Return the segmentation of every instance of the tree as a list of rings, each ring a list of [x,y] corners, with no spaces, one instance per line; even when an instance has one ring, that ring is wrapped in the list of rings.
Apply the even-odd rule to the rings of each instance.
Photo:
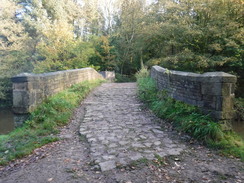
[[[20,8],[13,0],[2,0],[0,7],[0,99],[6,99],[8,96],[8,92],[11,88],[10,78],[15,75],[21,72],[26,72],[32,70],[31,56],[29,53],[32,49],[30,45],[31,41],[25,31],[23,26],[16,16],[16,14]]]
[[[114,70],[116,66],[115,57],[116,57],[114,51],[114,47],[110,45],[110,42],[109,37],[103,36],[101,36],[95,44],[96,54],[92,57],[90,59],[90,63],[95,66],[99,67],[99,70],[103,71],[108,70],[114,71],[112,70]]]
[[[32,38],[36,40],[36,48],[35,57],[34,72],[38,73],[69,69],[80,68],[89,66],[88,58],[94,54],[94,49],[91,44],[87,38],[86,43],[81,39],[82,34],[77,29],[79,28],[78,24],[81,18],[85,18],[85,14],[83,10],[81,5],[76,2],[72,0],[61,0],[57,2],[56,0],[45,0],[41,1],[37,0],[33,0],[24,4],[24,8],[28,10],[23,16],[23,20],[26,30]],[[29,8],[32,11],[28,11]]]
[[[158,64],[171,69],[199,72],[214,71],[223,71],[235,74],[239,77],[239,86],[244,86],[242,77],[244,78],[243,72],[244,68],[243,41],[244,28],[243,26],[244,18],[242,14],[243,8],[243,3],[239,0],[195,0],[191,1],[187,0],[175,1],[167,0],[169,1],[160,1],[153,7],[155,11],[153,17],[152,25],[159,21],[160,27],[158,35],[150,35],[158,42],[162,42],[161,47],[162,53],[154,49],[150,49],[154,56],[149,60],[148,65]],[[149,47],[155,45],[154,41]]]
[[[138,40],[142,26],[143,21],[142,19],[144,15],[144,5],[145,5],[142,1],[136,0],[124,0],[123,2],[122,0],[121,10],[117,23],[117,28],[115,29],[116,33],[115,34],[112,38],[112,44],[115,46],[117,54],[117,60],[119,68],[121,74],[130,74],[134,73],[140,68],[139,63],[140,65],[140,55],[138,58],[138,47],[136,47],[136,43]],[[141,53],[140,50],[139,53]]]

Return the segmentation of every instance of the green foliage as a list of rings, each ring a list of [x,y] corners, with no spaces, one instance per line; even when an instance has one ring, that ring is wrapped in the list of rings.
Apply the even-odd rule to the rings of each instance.
[[[90,66],[89,62],[89,58],[96,53],[92,44],[93,43],[84,42],[80,40],[76,40],[64,41],[61,45],[60,42],[56,42],[55,40],[50,40],[51,42],[47,44],[43,42],[38,45],[37,49],[40,56],[41,60],[37,61],[35,65],[34,66],[34,72],[37,73],[49,72],[62,70],[75,69],[82,68]]]
[[[0,107],[12,106],[11,105],[13,104],[10,101],[12,94],[11,96],[12,92],[11,91],[12,87],[11,82],[9,78],[0,78]]]
[[[160,1],[152,6],[152,11],[145,17],[148,17],[148,28],[153,27],[154,31],[149,32],[145,39],[150,41],[145,42],[143,50],[148,50],[147,57],[149,61],[145,64],[149,66],[156,65],[160,65],[167,68],[177,70],[196,72],[223,71],[238,75],[238,85],[239,85],[238,90],[242,88],[243,83],[239,82],[244,77],[243,74],[244,67],[243,62],[243,39],[241,39],[244,32],[243,25],[243,17],[241,13],[243,10],[243,3],[239,0],[231,0],[227,1],[217,0],[213,1],[203,0],[195,0],[191,1],[185,0],[179,2],[167,0],[169,1]],[[241,95],[241,92],[236,92],[240,95]],[[161,11],[163,7],[164,11]]]
[[[89,59],[91,60],[89,60],[92,65],[99,67],[99,70],[104,71],[108,70],[109,71],[113,71],[115,68],[116,63],[115,62],[115,58],[114,47],[110,45],[109,37],[103,36],[101,36],[97,42],[95,44],[95,54],[94,56]]]
[[[75,107],[77,107],[82,99],[88,94],[90,90],[99,85],[103,81],[97,80],[99,81],[85,82],[78,84],[72,86],[72,87],[49,98],[37,107],[34,112],[32,112],[29,120],[25,122],[24,126],[16,129],[7,135],[0,136],[0,165],[3,165],[9,162],[18,158],[21,158],[29,154],[31,154],[34,149],[42,146],[48,143],[53,142],[58,140],[58,138],[53,136],[59,132],[59,127],[66,125],[69,121]]]
[[[91,57],[95,54],[95,47],[90,39],[82,40],[81,35],[82,29],[81,25],[89,26],[79,21],[88,17],[78,2],[74,1],[60,0],[58,2],[54,0],[45,0],[41,1],[37,0],[28,1],[22,0],[17,1],[13,0],[3,0],[0,4],[0,79],[0,99],[10,100],[8,93],[11,88],[11,83],[5,81],[10,81],[11,77],[22,72],[32,72],[41,73],[45,72],[70,69],[81,68],[90,66],[89,59]]]
[[[241,158],[242,161],[244,161],[244,143],[242,138],[232,131],[228,131],[227,133],[225,130],[224,135],[224,137],[220,140],[218,141],[208,140],[207,144],[208,146],[217,150],[221,150],[221,153],[224,155],[230,155]]]
[[[159,91],[156,89],[156,85],[153,79],[149,78],[145,73],[145,70],[143,70],[137,74],[138,94],[139,98],[146,103],[149,107],[158,117],[172,121],[173,123],[179,131],[182,131],[190,135],[194,138],[205,143],[208,146],[220,149],[222,153],[242,158],[244,161],[244,141],[238,135],[233,132],[228,132],[224,131],[219,123],[216,122],[207,115],[203,115],[198,108],[173,99],[167,96],[167,91]]]
[[[118,73],[115,73],[115,81],[118,82],[122,82],[120,83],[125,82],[135,82],[136,80],[136,79],[133,75],[131,76]]]
[[[32,70],[32,65],[30,62],[31,53],[28,53],[32,51],[31,45],[31,41],[27,34],[24,30],[24,26],[17,20],[16,16],[16,12],[19,7],[14,0],[3,0],[0,4],[0,10],[1,8],[0,15],[0,100],[10,100],[10,96],[9,93],[12,87],[11,85],[10,78],[15,75],[21,72],[26,72]]]
[[[153,65],[160,65],[170,69],[203,73],[201,72],[222,71],[238,75],[238,96],[244,95],[240,91],[243,87],[242,81],[244,77],[243,46],[243,35],[244,31],[243,24],[243,3],[239,0],[231,0],[227,1],[219,0],[212,1],[206,0],[188,0],[174,1],[170,0],[158,1],[154,3],[149,7],[144,7],[142,2],[136,0],[130,1],[125,0],[122,4],[121,9],[121,13],[117,22],[117,28],[111,38],[111,44],[115,46],[117,64],[119,72],[125,74],[133,74],[140,68],[141,62],[150,67]]]
[[[240,121],[244,121],[244,98],[235,98],[234,105],[235,110],[236,114],[236,120]]]
[[[120,13],[117,21],[116,28],[114,32],[111,37],[111,45],[113,45],[116,51],[115,50],[116,55],[117,67],[119,73],[127,75],[131,75],[137,72],[140,68],[140,64],[142,60],[141,56],[142,56],[141,47],[142,49],[142,44],[146,44],[140,41],[142,36],[143,28],[143,18],[145,13],[144,11],[144,5],[143,1],[135,0],[124,0],[121,2]]]
[[[139,89],[138,92],[139,98],[143,101],[147,102],[148,103],[154,102],[157,97],[157,91],[156,86],[154,81],[148,77],[142,78],[138,78],[137,76],[137,84]]]
[[[150,77],[149,76],[149,72],[147,68],[143,67],[142,66],[141,70],[136,73],[135,76],[137,79],[144,78]]]

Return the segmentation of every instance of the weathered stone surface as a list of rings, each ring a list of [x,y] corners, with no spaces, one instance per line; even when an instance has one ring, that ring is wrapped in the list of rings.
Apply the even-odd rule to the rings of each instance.
[[[102,71],[100,72],[99,72],[106,80],[113,81],[115,80],[115,72],[113,71]]]
[[[99,165],[102,171],[107,171],[112,169],[116,167],[115,161],[108,161],[100,163],[99,164]]]
[[[155,117],[147,113],[140,108],[141,105],[137,99],[136,94],[136,83],[125,83],[121,84],[111,83],[106,83],[93,92],[84,102],[86,106],[86,113],[84,117],[84,120],[81,124],[80,133],[85,136],[90,144],[91,158],[100,165],[102,172],[114,168],[116,163],[125,165],[131,162],[143,158],[154,159],[156,154],[165,156],[179,153],[184,150],[184,146],[170,140],[166,133],[160,130],[160,126],[154,122]],[[169,147],[173,147],[171,151],[168,151]]]
[[[197,74],[188,72],[174,71],[168,70],[158,66],[153,66],[151,70],[151,77],[156,80],[158,90],[166,90],[169,96],[173,97],[174,99],[182,101],[191,105],[198,106],[204,112],[209,113],[218,120],[230,120],[233,116],[233,105],[234,91],[236,80],[236,76],[227,73],[221,72],[210,72],[202,74]]]
[[[208,94],[215,95],[221,95],[222,93],[221,94],[222,90],[222,83],[218,83],[216,82],[214,83],[202,83],[201,88],[202,89],[201,92],[203,95],[210,95]]]

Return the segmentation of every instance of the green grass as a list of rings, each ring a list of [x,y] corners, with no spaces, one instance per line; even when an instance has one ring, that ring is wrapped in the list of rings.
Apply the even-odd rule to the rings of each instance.
[[[72,114],[74,109],[79,105],[82,99],[95,87],[99,85],[103,81],[99,80],[94,81],[86,82],[74,85],[70,88],[55,95],[47,99],[41,104],[37,107],[35,111],[30,114],[30,119],[24,123],[23,127],[16,129],[7,135],[0,135],[0,165],[5,165],[9,162],[14,160],[25,156],[32,153],[34,149],[35,149],[51,142],[57,141],[59,139],[54,135],[59,132],[59,128],[67,124]]]
[[[172,121],[177,130],[182,131],[190,135],[194,138],[206,144],[208,146],[220,150],[221,153],[225,155],[231,155],[240,158],[244,161],[244,142],[242,138],[232,131],[225,131],[220,124],[213,120],[210,116],[202,114],[198,108],[173,99],[167,96],[167,92],[157,90],[155,81],[148,76],[148,72],[146,69],[142,69],[136,76],[137,77],[138,91],[138,95],[141,100],[145,102],[148,106],[158,117]]]

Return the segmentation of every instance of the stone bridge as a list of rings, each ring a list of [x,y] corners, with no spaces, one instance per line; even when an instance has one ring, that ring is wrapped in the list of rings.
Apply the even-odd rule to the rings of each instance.
[[[71,122],[74,120],[79,120],[79,132],[86,140],[89,145],[89,161],[93,162],[95,167],[104,171],[108,171],[120,167],[126,166],[135,161],[139,161],[145,159],[152,160],[158,157],[172,156],[177,156],[187,151],[185,144],[178,139],[172,139],[172,135],[170,131],[166,130],[162,130],[162,126],[166,129],[168,124],[154,116],[151,112],[142,107],[144,105],[137,99],[137,87],[135,83],[113,83],[104,83],[93,91],[83,102],[84,114],[78,113]],[[221,119],[219,116],[227,118],[231,116],[229,113],[233,106],[232,100],[234,96],[233,92],[236,79],[236,77],[225,73],[212,73],[198,74],[174,71],[169,71],[158,66],[154,66],[151,71],[151,77],[155,79],[159,89],[164,89],[168,91],[169,95],[177,99],[200,107],[204,110],[219,114],[214,117]],[[101,74],[90,68],[65,71],[36,75],[32,74],[22,74],[13,78],[14,91],[14,110],[21,112],[29,112],[44,98],[53,94],[81,81],[102,78]],[[79,154],[80,150],[78,144],[69,148],[65,147],[70,157],[76,162],[80,160]],[[113,73],[107,73],[102,73],[104,77],[114,77]],[[72,133],[71,138],[77,133]],[[70,138],[67,135],[63,138]]]
[[[230,120],[233,116],[233,103],[235,84],[237,79],[236,76],[221,72],[212,72],[201,74],[187,72],[171,71],[155,65],[151,70],[151,76],[156,82],[159,90],[166,90],[170,96],[177,100],[179,100],[189,104],[197,106],[205,113],[210,115],[218,120]],[[79,69],[55,72],[40,74],[23,73],[12,78],[13,86],[13,109],[15,113],[22,114],[28,113],[34,110],[35,108],[43,99],[67,88],[74,84],[87,80],[100,79],[104,79],[113,80],[115,76],[113,72],[104,71],[99,74],[98,72],[91,68],[82,68],[84,69]]]

